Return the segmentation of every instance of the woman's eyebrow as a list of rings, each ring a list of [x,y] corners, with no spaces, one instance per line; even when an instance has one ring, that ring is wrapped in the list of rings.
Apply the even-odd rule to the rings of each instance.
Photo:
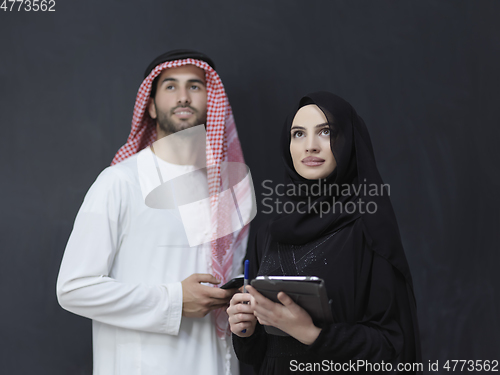
[[[304,127],[296,125],[295,125],[291,127],[291,130],[295,129],[306,130]],[[315,125],[315,128],[323,127],[328,126],[330,125],[327,123],[323,123],[321,124]]]

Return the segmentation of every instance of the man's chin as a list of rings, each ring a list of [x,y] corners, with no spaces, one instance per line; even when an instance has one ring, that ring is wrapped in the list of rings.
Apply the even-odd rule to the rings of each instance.
[[[173,134],[183,130],[185,130],[195,126],[205,124],[205,121],[201,120],[198,118],[182,120],[176,119],[175,120],[171,117],[169,122],[165,119],[158,124],[162,132],[166,134]]]
[[[181,130],[189,128],[195,126],[200,125],[204,125],[206,121],[203,119],[196,118],[194,119],[182,120],[174,122],[175,126],[179,129]]]
[[[190,122],[184,121],[186,122],[182,122],[176,125],[177,131],[179,131],[187,129],[195,126],[199,124],[196,122]]]
[[[162,130],[166,132],[167,133],[175,133],[192,127],[195,126],[195,123],[190,121],[182,121],[178,122],[172,123],[167,126],[161,126]]]

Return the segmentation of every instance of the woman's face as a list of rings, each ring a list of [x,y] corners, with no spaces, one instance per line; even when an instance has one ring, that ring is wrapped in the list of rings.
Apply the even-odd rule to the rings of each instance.
[[[330,147],[330,130],[325,116],[318,106],[311,104],[300,108],[297,112],[292,122],[291,133],[290,151],[294,167],[298,174],[303,177],[311,180],[325,178],[336,168],[336,161]]]

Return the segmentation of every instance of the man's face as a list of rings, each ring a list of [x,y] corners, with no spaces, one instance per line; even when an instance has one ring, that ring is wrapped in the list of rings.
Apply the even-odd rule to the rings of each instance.
[[[157,89],[155,97],[150,99],[148,110],[151,117],[156,120],[158,133],[158,139],[162,137],[191,127],[197,125],[205,124],[207,111],[207,94],[205,76],[204,70],[193,65],[187,65],[179,67],[170,68],[163,71],[159,77],[157,83]]]

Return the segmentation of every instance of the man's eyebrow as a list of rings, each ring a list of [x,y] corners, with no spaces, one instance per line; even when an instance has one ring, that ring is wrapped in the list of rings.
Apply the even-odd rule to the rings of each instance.
[[[189,79],[188,82],[191,83],[199,83],[203,85],[206,85],[205,82],[199,79]],[[163,79],[162,84],[168,81],[178,82],[178,80],[174,78],[170,78],[168,77]]]
[[[205,82],[199,79],[191,79],[189,80],[188,81],[188,82],[195,83],[199,83],[203,85],[205,85]]]
[[[174,78],[164,78],[162,82],[162,85],[164,82],[171,81],[178,82],[178,80]]]
[[[315,128],[323,127],[328,126],[330,125],[327,123],[323,123],[321,124],[315,125]],[[295,129],[306,130],[304,127],[295,125],[296,126],[292,126],[291,130]]]

